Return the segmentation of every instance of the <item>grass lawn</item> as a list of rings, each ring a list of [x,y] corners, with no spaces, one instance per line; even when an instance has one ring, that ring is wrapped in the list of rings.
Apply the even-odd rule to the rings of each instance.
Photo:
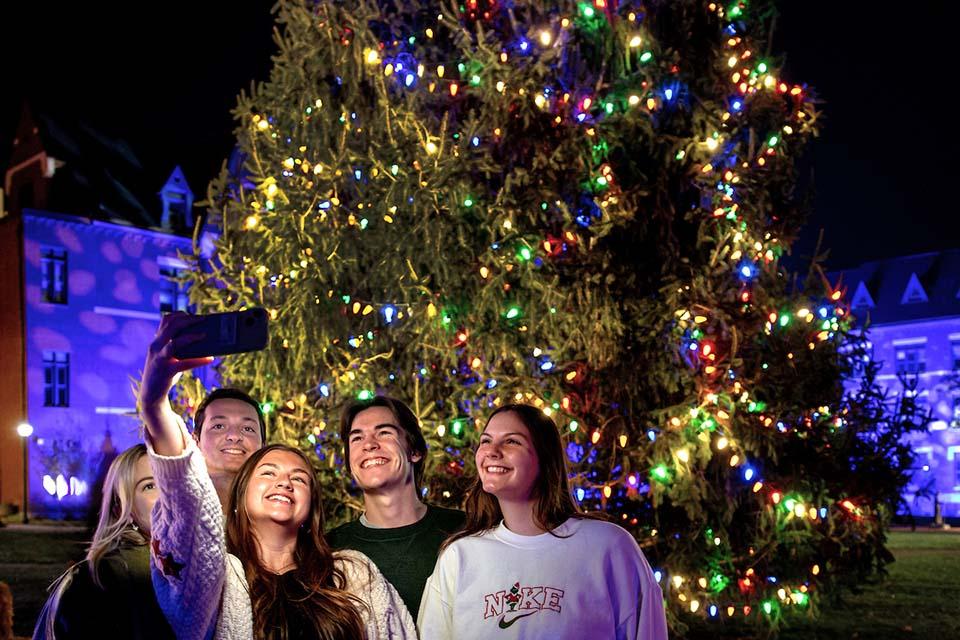
[[[865,586],[864,592],[858,595],[847,595],[842,606],[825,609],[819,621],[800,624],[782,632],[781,640],[892,640],[902,638],[960,638],[960,534],[919,530],[915,533],[896,531],[890,534],[890,548],[898,560],[889,567],[889,576],[884,582]],[[0,580],[7,582],[13,591],[15,602],[14,630],[17,635],[29,636],[38,613],[46,597],[45,589],[71,561],[83,556],[84,533],[52,527],[30,531],[0,529]],[[718,638],[749,640],[750,630],[723,623],[706,623],[703,627],[691,629],[689,640],[702,640]]]
[[[885,580],[876,584],[865,585],[862,594],[845,594],[842,604],[835,607],[824,606],[820,620],[795,624],[781,631],[780,640],[890,640],[914,638],[932,638],[937,639],[960,638],[960,533],[919,530],[915,532],[893,531],[889,538],[890,548],[897,561],[888,566],[889,574]],[[749,630],[722,623],[708,623],[704,627],[691,630],[690,639],[724,638],[745,640],[752,637]]]
[[[50,583],[64,571],[70,563],[83,557],[86,545],[87,533],[71,528],[52,527],[39,530],[24,531],[7,528],[0,529],[0,581],[7,582],[11,589],[14,600],[14,635],[29,637],[32,633],[33,626],[46,598],[46,590]]]

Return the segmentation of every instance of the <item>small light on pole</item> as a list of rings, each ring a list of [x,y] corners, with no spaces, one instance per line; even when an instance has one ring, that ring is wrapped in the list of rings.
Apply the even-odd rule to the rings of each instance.
[[[22,469],[23,492],[22,501],[22,523],[29,523],[28,512],[28,439],[33,435],[34,429],[32,425],[27,422],[22,422],[16,426],[16,431],[22,442],[22,456],[23,454]]]

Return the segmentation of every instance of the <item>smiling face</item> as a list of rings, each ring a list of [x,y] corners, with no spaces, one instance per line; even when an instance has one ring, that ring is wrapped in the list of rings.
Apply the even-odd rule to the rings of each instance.
[[[206,409],[198,443],[207,465],[210,474],[227,473],[235,474],[246,459],[262,445],[258,416],[255,408],[248,403],[238,399],[222,398],[209,403]]]
[[[245,509],[251,522],[256,526],[258,522],[280,524],[294,530],[306,521],[310,513],[313,477],[312,471],[296,453],[280,450],[272,450],[265,454],[258,462],[249,477],[244,498]]]
[[[396,417],[391,410],[385,407],[375,406],[357,413],[350,427],[348,436],[350,471],[359,487],[366,493],[388,492],[414,483],[414,464],[422,458],[420,453],[410,451]]]
[[[534,489],[539,472],[539,460],[529,430],[515,413],[507,411],[493,416],[481,436],[475,457],[476,464],[483,490],[495,496],[498,500],[527,501],[533,498]]]
[[[147,455],[143,455],[138,459],[134,468],[134,478],[135,482],[132,509],[132,516],[137,526],[146,536],[150,536],[151,517],[152,509],[159,495],[157,488],[155,484]]]

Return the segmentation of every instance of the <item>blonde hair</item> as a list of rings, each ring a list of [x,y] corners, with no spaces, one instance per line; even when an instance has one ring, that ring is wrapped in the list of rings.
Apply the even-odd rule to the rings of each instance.
[[[103,558],[123,545],[144,545],[149,543],[149,537],[142,532],[134,519],[133,507],[137,480],[136,475],[136,465],[146,453],[145,444],[137,444],[121,453],[110,465],[103,483],[103,494],[97,526],[84,559],[70,567],[52,583],[48,590],[50,594],[41,612],[34,630],[34,639],[55,640],[55,623],[60,600],[72,582],[75,572],[81,564],[86,563],[93,581],[98,587],[103,588],[99,574],[99,564]]]

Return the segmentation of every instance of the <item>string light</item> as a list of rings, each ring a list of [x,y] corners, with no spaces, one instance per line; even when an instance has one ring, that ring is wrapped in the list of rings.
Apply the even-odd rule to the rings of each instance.
[[[618,9],[597,0],[578,4],[577,13],[538,25],[506,43],[487,66],[446,58],[434,68],[436,57],[400,58],[450,29],[439,15],[435,25],[362,50],[363,68],[396,91],[430,92],[440,104],[465,105],[494,88],[499,98],[538,108],[537,117],[558,127],[573,126],[596,148],[596,161],[590,168],[590,203],[576,206],[547,198],[530,206],[536,216],[548,211],[560,221],[547,237],[529,237],[523,211],[504,211],[483,191],[449,197],[442,204],[456,215],[490,215],[498,220],[489,254],[478,255],[468,268],[472,276],[504,293],[492,314],[501,331],[542,335],[541,322],[565,308],[558,300],[548,313],[525,297],[523,277],[552,262],[568,265],[595,242],[594,231],[620,215],[620,177],[603,149],[604,123],[620,117],[660,118],[691,103],[682,70],[673,70],[643,29],[645,12],[631,13],[617,36],[632,65],[643,64],[648,78],[614,89],[583,91],[570,87],[520,85],[497,66],[565,51],[585,21],[603,25]],[[771,164],[806,131],[802,87],[790,85],[752,51],[747,40],[728,28],[722,38],[727,89],[704,137],[667,155],[703,184],[711,202],[701,213],[728,245],[718,248],[716,258],[736,285],[727,299],[742,314],[755,314],[767,336],[804,335],[792,346],[797,358],[842,334],[848,325],[840,299],[806,301],[804,307],[771,309],[758,285],[777,277],[777,261],[783,250],[739,201],[741,185],[754,185],[759,168]],[[750,395],[757,380],[733,362],[739,354],[724,331],[729,320],[691,293],[675,317],[677,338],[701,392],[699,400],[637,433],[647,433],[609,476],[580,480],[574,494],[579,502],[620,501],[627,492],[636,500],[657,499],[699,472],[701,464],[722,452],[730,479],[749,499],[776,506],[779,518],[826,519],[826,511],[776,478],[777,491],[764,484],[757,469],[775,477],[762,463],[744,429],[754,428],[776,436],[801,432],[802,417],[777,415],[775,408],[766,412]],[[516,372],[528,367],[540,381],[553,377],[565,392],[548,397],[544,389],[521,391],[515,401],[539,403],[545,415],[556,415],[564,437],[601,457],[617,446],[625,450],[630,440],[618,427],[594,421],[584,400],[595,381],[588,367],[575,368],[562,352],[545,351],[505,369],[481,332],[449,299],[434,294],[426,283],[432,274],[411,273],[411,281],[423,287],[419,300],[366,300],[377,294],[353,292],[340,310],[363,327],[339,338],[361,362],[383,332],[394,331],[403,318],[428,319],[440,345],[457,351],[456,362],[439,368],[429,362],[396,375],[427,379],[471,380],[477,389],[493,392],[471,400],[488,409],[515,393]],[[408,201],[391,193],[391,208],[381,217],[374,198],[325,187],[343,174],[355,183],[350,189],[413,178],[425,194],[434,188],[429,168],[511,144],[512,126],[456,130],[437,129],[422,137],[410,157],[391,158],[377,167],[336,166],[294,143],[286,146],[275,176],[259,184],[256,205],[242,220],[242,228],[257,234],[274,224],[295,179],[325,186],[310,206],[323,224],[348,226],[357,233],[404,221],[425,211],[418,194]],[[759,92],[794,105],[786,122],[759,133],[756,157],[747,157],[736,137]],[[738,609],[698,590],[714,589],[715,581],[673,576],[690,613],[732,617]],[[287,265],[250,266],[262,286],[285,287],[292,280],[309,278],[321,261],[337,259],[319,254]],[[288,129],[257,113],[250,122],[259,139],[283,141]],[[775,602],[757,588],[763,580],[754,577],[744,598],[765,615],[776,615]],[[447,416],[432,423],[437,437],[466,437],[468,421]],[[858,519],[865,511],[850,499],[830,504],[831,513]],[[368,125],[345,107],[340,122],[349,136]],[[742,17],[745,5],[724,6],[713,2],[709,10],[730,19]],[[806,593],[784,585],[783,606],[806,602]],[[667,463],[639,465],[634,453],[646,447]],[[491,20],[475,3],[467,3],[475,21]],[[353,372],[350,388],[370,383],[366,373]],[[306,116],[327,107],[311,97]],[[297,411],[316,397],[314,393],[293,404]],[[720,535],[709,535],[706,544],[724,545]],[[362,389],[356,398],[370,398],[375,391]],[[345,28],[340,43],[354,41]],[[818,576],[821,566],[813,565],[809,574]],[[738,603],[746,616],[752,607]]]

